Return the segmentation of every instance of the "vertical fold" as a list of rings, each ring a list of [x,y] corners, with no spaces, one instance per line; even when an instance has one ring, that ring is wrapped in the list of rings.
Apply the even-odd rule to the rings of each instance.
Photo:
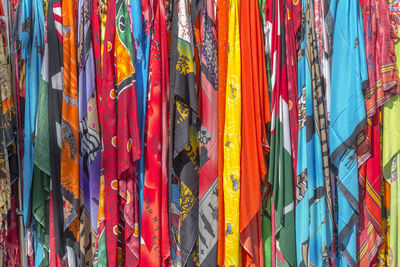
[[[298,152],[296,182],[296,230],[296,248],[298,266],[322,266],[335,264],[332,258],[333,220],[331,180],[329,169],[329,158],[325,97],[323,83],[319,61],[316,27],[317,22],[320,18],[315,19],[314,1],[306,0],[303,3],[303,12],[305,19],[301,25],[300,47],[298,69],[298,86],[299,112],[298,125],[299,129],[298,140]]]
[[[264,257],[262,241],[261,220],[261,182],[267,175],[267,168],[265,160],[265,156],[269,149],[266,133],[266,124],[270,122],[270,104],[268,91],[267,76],[265,61],[264,46],[258,3],[255,1],[241,0],[240,15],[242,22],[240,26],[241,65],[242,95],[241,135],[242,139],[241,152],[241,178],[240,201],[240,222],[239,227],[242,258],[241,261],[243,266],[264,266]],[[243,23],[245,19],[250,23]],[[247,71],[250,66],[251,72]]]
[[[93,265],[95,249],[99,203],[100,177],[100,128],[98,116],[97,99],[95,77],[95,66],[92,36],[92,12],[97,12],[91,0],[80,0],[78,8],[77,57],[78,61],[79,97],[78,101],[79,105],[79,181],[80,193],[79,197],[80,217],[80,253],[79,265]]]
[[[228,54],[228,36],[229,18],[228,14],[229,8],[229,1],[225,0],[217,1],[217,8],[218,38],[217,42],[218,48],[218,189],[218,249],[217,262],[218,266],[223,266],[224,262],[225,248],[225,226],[224,195],[223,184],[224,178],[223,174],[224,160],[224,142],[225,114],[225,105],[226,101],[225,99],[227,74]]]
[[[154,19],[152,22],[152,31],[150,47],[149,68],[149,84],[145,130],[146,134],[144,156],[146,164],[145,171],[143,197],[144,207],[142,217],[140,263],[146,266],[165,266],[170,264],[170,249],[168,227],[168,211],[166,205],[165,197],[167,197],[167,162],[166,153],[168,149],[167,137],[168,133],[168,126],[166,125],[168,118],[168,85],[167,80],[168,74],[168,50],[166,41],[165,6],[165,1],[155,1],[152,7],[154,15]]]
[[[228,40],[228,57],[225,106],[224,137],[223,143],[224,145],[224,158],[223,179],[224,203],[228,204],[224,207],[225,219],[224,232],[225,230],[225,247],[224,264],[227,266],[236,265],[241,261],[240,254],[239,228],[240,214],[240,194],[241,164],[240,160],[241,156],[241,99],[242,95],[241,84],[241,60],[240,27],[239,23],[240,13],[240,1],[234,0],[230,2],[228,15],[229,17]]]
[[[358,225],[359,229],[357,237],[357,262],[362,265],[376,264],[376,254],[380,245],[383,241],[383,233],[381,228],[382,220],[382,215],[381,210],[382,204],[381,197],[382,193],[381,184],[382,180],[381,165],[380,137],[381,135],[379,119],[379,107],[389,100],[392,96],[397,94],[398,79],[396,71],[393,43],[394,39],[391,30],[389,15],[389,10],[387,1],[374,0],[362,1],[362,11],[364,30],[365,46],[368,74],[368,85],[363,91],[366,109],[367,119],[367,123],[365,129],[359,136],[357,142],[357,151],[359,170],[359,191],[360,197],[366,201],[360,201],[360,215]]]
[[[272,187],[271,204],[272,242],[272,266],[294,266],[296,263],[296,256],[295,243],[291,240],[295,240],[295,229],[294,206],[292,158],[291,147],[288,96],[288,88],[286,60],[286,49],[284,17],[284,6],[282,0],[270,1],[265,9],[267,22],[270,26],[270,32],[271,79],[272,92],[271,103],[272,108],[270,152],[268,180]]]
[[[218,241],[218,137],[218,63],[217,40],[217,30],[216,17],[217,15],[216,2],[212,0],[202,1],[203,4],[200,12],[201,52],[200,64],[201,72],[201,128],[199,133],[200,149],[200,166],[199,189],[199,260],[200,266],[213,266],[217,264]]]
[[[133,34],[131,30],[131,22],[126,3],[124,0],[117,0],[115,8],[115,24],[116,30],[114,48],[114,57],[117,109],[117,135],[116,139],[117,151],[118,188],[119,192],[119,211],[122,219],[119,224],[118,232],[121,236],[121,244],[123,257],[118,260],[134,266],[139,266],[139,220],[137,180],[138,176],[136,162],[140,157],[141,151],[141,141],[139,133],[135,65],[135,52],[133,46]]]
[[[73,266],[79,262],[80,255],[79,210],[79,125],[78,102],[78,76],[77,53],[77,25],[76,20],[77,16],[78,4],[78,0],[63,0],[62,5],[63,63],[62,71],[63,87],[63,93],[60,130],[61,161],[60,166],[61,170],[60,175],[61,191],[63,204],[64,218],[64,229],[65,243],[68,259],[68,265]]]
[[[199,126],[198,117],[199,113],[198,100],[198,89],[196,83],[196,74],[194,58],[194,39],[192,22],[187,1],[179,0],[173,4],[172,19],[171,50],[170,103],[170,138],[171,138],[169,155],[170,159],[169,167],[170,201],[170,224],[172,265],[177,266],[198,263],[198,252],[197,248],[198,238],[198,219],[199,169],[199,151],[198,138]]]
[[[62,39],[63,35],[62,18],[62,2],[59,0],[50,0],[49,5],[47,19],[49,62],[49,76],[48,102],[49,110],[48,114],[49,126],[49,137],[50,165],[51,187],[52,192],[51,197],[52,206],[50,216],[50,231],[50,240],[54,239],[56,254],[51,257],[51,264],[59,264],[59,260],[65,256],[66,251],[65,247],[64,224],[64,219],[63,202],[61,192],[61,183],[60,179],[61,169],[61,119],[63,92],[63,52]],[[52,246],[50,243],[50,253],[52,253]]]
[[[330,148],[331,166],[335,178],[337,202],[337,253],[336,262],[337,266],[356,266],[356,235],[359,211],[358,206],[358,172],[356,148],[356,138],[365,125],[365,106],[362,91],[367,85],[368,76],[366,62],[364,39],[361,12],[359,1],[338,1],[333,18],[335,23],[333,44],[330,109],[329,142]],[[344,67],[349,71],[343,72]]]

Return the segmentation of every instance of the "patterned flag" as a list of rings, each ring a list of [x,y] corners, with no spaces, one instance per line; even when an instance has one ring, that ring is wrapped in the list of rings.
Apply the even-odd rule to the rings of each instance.
[[[198,141],[198,93],[195,79],[194,46],[192,22],[186,0],[178,0],[173,7],[171,46],[170,104],[171,119],[170,134],[171,139],[169,156],[170,212],[171,254],[172,266],[190,266],[198,262],[198,253],[197,249],[198,229],[199,160]]]
[[[81,254],[80,265],[93,265],[97,226],[100,183],[100,139],[99,124],[97,108],[97,98],[95,84],[95,67],[91,23],[92,17],[90,16],[93,11],[92,1],[86,0],[80,0],[78,12],[79,16],[78,25],[78,48],[77,56],[78,60],[79,82],[79,168],[80,199],[79,201],[80,209],[80,246]]]
[[[330,10],[333,15],[334,29],[331,82],[329,140],[331,163],[337,189],[337,249],[336,266],[356,266],[356,234],[358,219],[358,174],[357,157],[355,149],[357,136],[365,125],[365,106],[362,91],[367,85],[367,70],[361,12],[359,1],[347,1],[331,2]],[[336,36],[343,36],[341,39]]]
[[[313,13],[313,0],[304,0],[303,5],[303,11],[306,17],[302,24],[300,40],[302,40],[298,68],[298,76],[299,122],[297,171],[296,192],[296,229],[303,229],[296,232],[296,252],[299,266],[308,265],[319,266],[330,265],[334,262],[330,259],[332,254],[333,224],[331,179],[329,169],[327,127],[323,86],[318,58],[318,49],[316,39],[316,30]]]
[[[217,108],[218,98],[218,58],[217,47],[216,2],[212,0],[203,1],[200,26],[201,37],[201,128],[199,133],[200,147],[200,166],[199,189],[199,260],[200,266],[211,266],[215,265],[217,261],[218,221],[218,118],[218,112]]]
[[[241,70],[242,90],[242,110],[241,133],[242,138],[241,151],[241,178],[240,201],[240,236],[242,259],[242,266],[249,266],[253,264],[259,266],[264,266],[264,257],[262,241],[261,220],[260,212],[261,208],[261,180],[267,177],[267,168],[265,160],[265,156],[269,149],[266,132],[266,126],[271,120],[269,95],[268,88],[264,49],[264,43],[258,5],[258,1],[241,0],[240,16],[242,20],[248,20],[249,23],[240,23]],[[251,72],[246,70],[251,67]]]
[[[170,265],[170,248],[168,226],[168,202],[164,200],[168,197],[167,180],[168,160],[167,162],[168,146],[168,93],[169,85],[168,54],[166,34],[165,11],[165,1],[155,1],[152,8],[154,12],[154,18],[152,26],[152,34],[150,48],[149,71],[149,90],[147,96],[147,107],[145,133],[147,133],[146,144],[144,153],[146,164],[143,196],[144,206],[142,217],[140,263],[144,266],[165,266]]]
[[[271,65],[272,97],[271,101],[272,105],[271,138],[270,144],[271,148],[269,167],[269,182],[272,186],[272,240],[272,266],[294,266],[296,263],[295,238],[294,210],[292,166],[289,114],[287,80],[287,74],[285,56],[285,42],[281,39],[285,37],[284,24],[284,10],[282,0],[276,0],[273,4],[271,0],[266,7],[267,21],[272,26],[271,33]]]

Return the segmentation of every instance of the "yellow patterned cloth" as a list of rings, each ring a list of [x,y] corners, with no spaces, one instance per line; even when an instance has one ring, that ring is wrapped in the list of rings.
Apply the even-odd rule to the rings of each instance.
[[[224,155],[223,186],[224,194],[225,212],[225,266],[239,266],[241,261],[239,253],[240,249],[239,242],[239,211],[240,189],[240,163],[241,141],[241,73],[239,19],[239,9],[240,2],[237,0],[231,0],[229,10],[228,65],[226,89],[226,103],[224,145]]]

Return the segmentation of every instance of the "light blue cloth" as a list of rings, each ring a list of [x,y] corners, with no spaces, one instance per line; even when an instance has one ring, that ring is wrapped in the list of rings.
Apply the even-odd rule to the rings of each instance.
[[[134,38],[136,43],[136,63],[135,61],[136,75],[137,101],[138,105],[138,117],[142,151],[141,156],[138,162],[138,180],[139,202],[139,220],[140,224],[139,227],[141,232],[142,213],[143,201],[144,175],[145,168],[144,167],[144,138],[146,110],[147,90],[148,77],[149,57],[150,41],[151,33],[145,33],[145,26],[143,22],[141,2],[140,0],[133,0],[131,3],[131,9]]]
[[[24,222],[26,225],[27,214],[29,206],[29,202],[33,171],[33,141],[32,139],[34,132],[36,121],[37,104],[42,58],[43,39],[44,19],[43,4],[42,0],[35,0],[34,3],[30,0],[24,0],[23,21],[25,21],[32,18],[32,14],[25,11],[26,2],[31,2],[27,5],[33,5],[34,9],[34,19],[32,30],[34,34],[30,35],[26,32],[21,32],[20,37],[21,45],[22,43],[21,51],[23,51],[22,56],[27,61],[26,66],[26,90],[25,106],[24,145],[24,191],[23,200]],[[24,38],[28,35],[29,39]]]
[[[299,129],[298,140],[297,179],[297,186],[296,195],[297,199],[296,212],[296,246],[297,266],[329,266],[328,258],[331,254],[332,250],[331,246],[333,235],[332,223],[327,205],[326,193],[324,185],[324,180],[322,159],[321,144],[320,138],[317,131],[318,127],[315,123],[315,117],[313,101],[312,84],[312,79],[309,66],[312,59],[307,58],[307,48],[306,39],[310,32],[304,32],[304,37],[300,48],[304,53],[298,64]],[[304,13],[306,6],[306,1],[302,1]],[[305,109],[305,117],[301,115]]]
[[[25,116],[24,135],[24,174],[23,176],[24,180],[23,199],[24,221],[26,225],[27,214],[29,207],[30,195],[33,171],[33,140],[32,138],[35,130],[38,94],[41,68],[42,62],[43,38],[44,22],[45,22],[43,8],[43,4],[42,0],[34,0],[33,7],[34,5],[34,15],[35,19],[33,25],[33,32],[32,39],[27,42],[23,41],[27,46],[22,49],[27,57],[26,80]],[[26,32],[21,32],[20,37],[25,36]],[[31,0],[23,0],[27,2]]]
[[[336,176],[337,198],[338,241],[336,266],[356,266],[356,234],[358,219],[358,177],[357,156],[355,150],[356,137],[364,127],[366,115],[362,88],[367,85],[368,76],[367,71],[361,11],[359,1],[349,0],[341,0],[334,4],[336,17],[334,18],[335,26],[333,44],[332,67],[331,106],[329,135],[331,159],[333,163],[333,171]]]
[[[24,223],[26,227],[28,222],[27,220],[30,204],[31,189],[33,177],[33,159],[34,153],[33,138],[36,122],[37,104],[40,78],[40,74],[42,67],[43,33],[44,29],[45,19],[42,0],[23,0],[22,21],[22,29],[19,37],[21,42],[21,54],[23,59],[26,59],[26,85],[25,89],[26,95],[25,101],[24,128],[24,151],[23,164],[24,168],[23,173],[23,205]],[[36,233],[33,233],[34,241],[37,245],[35,248],[35,266],[40,266],[43,259],[43,247],[36,240]],[[27,26],[31,20],[31,28]],[[32,33],[23,30],[30,30]]]
[[[44,252],[45,254],[44,248],[40,243],[38,240],[37,233],[33,233],[34,239],[34,263],[35,267],[40,267],[44,265],[42,263],[45,256]]]

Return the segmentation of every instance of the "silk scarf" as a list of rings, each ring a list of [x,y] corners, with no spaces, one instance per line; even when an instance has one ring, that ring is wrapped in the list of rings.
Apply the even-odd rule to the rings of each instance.
[[[294,184],[296,184],[296,171],[297,161],[298,129],[298,108],[297,71],[297,50],[299,46],[298,37],[298,32],[300,28],[302,13],[302,8],[301,1],[295,0],[289,0],[284,2],[286,11],[285,14],[285,40],[287,75],[292,78],[288,80],[288,95],[289,115],[291,131],[290,130],[291,138],[291,146],[292,160]]]
[[[109,266],[117,266],[117,244],[118,236],[119,208],[115,208],[118,203],[118,178],[117,149],[118,145],[117,140],[117,107],[116,101],[117,93],[115,89],[114,56],[115,44],[115,33],[116,29],[115,24],[116,17],[115,2],[109,1],[99,6],[99,15],[100,19],[99,24],[100,38],[101,72],[101,80],[99,90],[99,115],[102,132],[101,166],[104,177],[103,183],[104,192],[100,186],[100,202],[104,200],[104,217],[99,215],[103,211],[99,211],[98,239],[98,255],[95,256],[95,265],[102,266],[106,264]]]
[[[382,247],[381,265],[385,264],[388,266],[396,266],[399,262],[399,247],[398,232],[399,222],[398,218],[399,211],[396,204],[399,198],[399,184],[398,180],[399,174],[399,157],[400,145],[397,138],[399,138],[400,128],[398,122],[398,114],[400,106],[400,100],[398,96],[393,96],[383,107],[383,122],[391,122],[383,124],[382,135],[382,175],[390,186],[390,193],[388,193],[384,200],[385,200],[391,204],[385,206],[390,208],[390,212],[386,219],[385,240],[389,240],[386,245]],[[399,1],[389,1],[389,12],[391,20],[392,31],[393,37],[397,39],[394,43],[394,48],[396,60],[396,68],[398,72],[400,64],[399,58],[400,52],[400,47],[398,39],[400,35],[399,30],[399,24],[396,20],[400,17],[399,8]]]
[[[114,144],[117,145],[118,156],[117,160],[118,180],[118,184],[121,220],[120,224],[122,227],[118,229],[120,236],[123,256],[122,261],[127,262],[136,267],[139,263],[139,223],[138,196],[136,165],[136,160],[140,158],[141,148],[138,120],[135,67],[134,63],[135,56],[133,46],[133,35],[131,29],[131,22],[126,3],[124,0],[120,0],[116,2],[116,11],[115,24],[116,30],[114,47],[116,84],[117,114],[117,137]],[[122,264],[120,257],[119,264]]]
[[[389,240],[387,250],[385,266],[397,266],[399,262],[399,241],[398,237],[399,217],[399,209],[396,204],[399,199],[399,159],[400,143],[398,140],[400,133],[400,128],[398,122],[398,113],[400,110],[400,100],[399,96],[393,96],[383,107],[383,121],[392,123],[384,123],[383,127],[382,164],[382,172],[383,176],[390,185],[390,209],[389,229]],[[398,44],[395,44],[396,56],[399,53]],[[398,67],[399,65],[399,60],[395,60]]]
[[[223,182],[224,182],[223,176],[224,164],[224,134],[225,122],[226,86],[227,76],[228,54],[228,39],[229,17],[228,13],[229,11],[229,1],[225,0],[221,0],[217,1],[218,41],[217,39],[218,50],[218,189],[218,249],[217,262],[220,267],[224,264],[225,246],[225,221],[224,198]]]
[[[331,2],[331,10],[335,21],[333,45],[332,66],[332,73],[329,136],[330,154],[337,192],[337,219],[338,223],[337,236],[337,249],[336,266],[356,266],[356,231],[358,219],[358,172],[355,147],[355,139],[365,125],[365,107],[362,92],[368,78],[367,73],[364,40],[360,5],[358,1],[340,1],[336,3]],[[343,128],[343,122],[347,122],[347,126]],[[344,67],[349,71],[343,72]],[[334,38],[338,36],[343,36],[343,38]]]
[[[166,266],[170,264],[170,248],[168,228],[168,203],[162,200],[168,197],[167,184],[167,176],[168,164],[167,160],[168,148],[168,127],[167,123],[168,117],[168,89],[169,84],[168,79],[168,54],[166,34],[165,13],[165,2],[161,1],[155,1],[152,7],[154,13],[153,28],[150,47],[149,70],[149,86],[145,130],[147,137],[145,141],[147,144],[144,151],[146,165],[143,196],[144,206],[142,217],[140,263],[147,266]]]
[[[225,217],[225,247],[224,264],[228,266],[233,265],[237,265],[241,260],[239,256],[240,247],[239,242],[239,227],[240,187],[240,168],[241,134],[241,73],[240,64],[241,60],[240,55],[239,15],[240,5],[239,1],[235,0],[230,2],[229,10],[228,51],[228,62],[227,71],[225,113],[224,134],[224,162],[223,179],[224,203],[230,203],[224,207]]]
[[[33,172],[34,168],[33,159],[34,154],[33,139],[36,123],[36,116],[40,76],[40,72],[42,63],[44,20],[43,1],[35,1],[30,3],[32,10],[30,25],[25,27],[31,27],[32,33],[31,38],[27,44],[29,47],[22,48],[22,52],[25,48],[25,52],[27,57],[27,79],[25,80],[26,86],[25,109],[25,126],[24,130],[25,134],[24,143],[24,149],[25,153],[24,162],[24,175],[26,172],[24,183],[24,206],[24,212],[29,212],[23,215],[27,216],[24,226],[28,227],[28,236],[30,235],[34,238],[33,242],[37,243],[37,233],[35,230],[36,221],[33,220],[32,211],[32,191]],[[40,242],[32,248],[34,249],[35,266],[39,266],[44,258],[42,242]],[[25,23],[29,22],[29,18],[25,22]]]
[[[96,96],[98,113],[99,127],[101,142],[100,167],[99,196],[97,221],[96,243],[93,261],[94,266],[107,266],[107,251],[106,240],[105,217],[105,186],[103,161],[101,158],[104,152],[103,147],[102,123],[103,119],[102,102],[102,90],[101,92],[102,84],[102,56],[103,54],[101,49],[104,41],[104,37],[101,32],[102,24],[105,20],[102,10],[107,6],[101,6],[97,0],[93,0],[92,3],[93,7],[93,11],[91,14],[91,23],[92,35],[93,53],[94,57]]]
[[[49,265],[49,203],[48,203],[50,188],[50,166],[49,143],[48,99],[49,77],[49,54],[47,40],[47,31],[45,27],[44,36],[44,51],[39,88],[38,99],[37,120],[35,134],[34,168],[34,175],[32,187],[32,213],[37,223],[37,233],[38,241],[43,247],[43,255],[41,264],[45,266]],[[40,261],[41,256],[36,253],[36,260],[40,265]]]
[[[53,0],[49,2],[47,26],[48,38],[49,64],[49,79],[48,102],[49,110],[53,111],[48,113],[49,126],[50,160],[50,167],[52,195],[52,210],[50,223],[54,228],[50,230],[54,232],[56,255],[53,255],[53,260],[51,264],[56,264],[54,260],[58,262],[58,258],[63,258],[66,252],[65,246],[64,225],[63,202],[61,193],[60,168],[61,149],[59,139],[61,132],[61,117],[63,93],[63,73],[62,69],[63,63],[62,40],[63,36],[62,17],[62,2],[57,0]],[[50,252],[55,251],[50,247]]]
[[[382,177],[380,165],[381,160],[380,151],[380,135],[379,112],[378,108],[392,96],[396,94],[397,82],[398,78],[395,69],[395,64],[393,44],[393,38],[390,32],[391,31],[388,5],[386,1],[363,1],[362,7],[365,43],[369,83],[369,87],[365,88],[364,95],[367,117],[367,125],[363,132],[358,139],[358,165],[364,164],[360,167],[359,173],[360,185],[359,193],[366,201],[360,203],[359,233],[357,237],[357,243],[358,249],[357,262],[362,265],[375,264],[377,250],[383,240],[383,234],[381,230],[381,181]]]
[[[37,100],[38,94],[40,75],[42,60],[44,17],[42,1],[37,1],[23,0],[22,23],[23,23],[20,35],[22,59],[26,60],[26,81],[25,113],[24,142],[24,179],[23,188],[24,196],[23,200],[24,222],[25,226],[29,228],[32,219],[30,207],[31,197],[31,190],[33,175],[33,158],[34,150],[32,137],[33,137],[36,121]]]
[[[79,208],[79,129],[78,94],[77,51],[76,47],[77,41],[77,27],[76,23],[78,4],[78,0],[62,0],[62,6],[63,40],[62,44],[63,48],[63,93],[60,137],[61,135],[61,174],[60,178],[64,212],[64,233],[66,241],[66,246],[68,258],[68,264],[74,265],[78,262],[80,257]]]
[[[12,87],[12,77],[11,68],[8,60],[11,56],[9,53],[9,47],[7,29],[5,20],[0,17],[0,39],[2,43],[0,46],[0,73],[1,99],[1,106],[2,110],[0,118],[0,148],[1,152],[0,165],[1,169],[0,174],[0,226],[2,230],[0,234],[0,262],[9,266],[17,266],[18,249],[15,246],[16,241],[10,238],[16,238],[15,218],[12,211],[15,207],[16,202],[15,187],[16,183],[12,185],[16,180],[18,173],[16,162],[16,141],[14,133],[16,130],[16,112]],[[4,10],[0,2],[0,16],[4,16]]]
[[[80,215],[80,248],[81,252],[80,265],[88,264],[93,266],[93,260],[95,251],[100,183],[100,138],[95,79],[95,67],[91,25],[92,21],[91,12],[95,12],[92,1],[86,0],[80,0],[78,6],[78,13],[79,17],[78,24],[78,34],[77,38],[78,42],[77,52],[79,80],[78,89],[80,93],[78,101],[79,105],[79,179],[80,193],[79,197]]]
[[[218,232],[218,118],[218,112],[217,108],[218,104],[218,67],[216,9],[216,2],[209,0],[203,2],[200,21],[201,43],[201,57],[200,61],[201,75],[201,128],[199,133],[200,149],[200,166],[199,189],[199,260],[200,266],[208,266],[217,264]]]
[[[270,145],[271,149],[269,163],[269,176],[268,180],[272,187],[272,194],[271,198],[272,202],[271,210],[272,232],[272,266],[294,266],[296,262],[295,237],[293,183],[289,114],[287,80],[287,72],[285,58],[284,40],[280,40],[284,37],[284,9],[283,2],[279,0],[277,1],[268,3],[266,7],[267,22],[271,24],[271,41],[270,45],[271,53],[271,76],[272,96],[271,100],[272,106],[271,139]]]
[[[136,47],[135,61],[136,79],[137,94],[138,116],[140,132],[140,136],[142,141],[142,153],[138,163],[139,211],[140,232],[141,232],[143,205],[143,199],[145,163],[144,154],[145,124],[146,112],[147,104],[146,106],[148,84],[150,39],[151,35],[150,0],[143,1],[137,0],[132,0],[131,5],[132,21],[133,31]]]
[[[172,18],[171,51],[170,100],[171,123],[170,128],[170,135],[171,141],[169,151],[169,165],[170,215],[171,265],[176,266],[194,265],[198,260],[197,242],[198,236],[198,224],[199,162],[198,139],[199,126],[198,119],[198,97],[195,77],[196,73],[194,59],[194,41],[192,24],[187,2],[183,0],[179,0],[173,5]]]
[[[267,168],[265,160],[265,156],[269,149],[266,126],[271,120],[270,109],[270,105],[264,49],[264,42],[262,32],[262,26],[259,12],[258,3],[255,1],[241,0],[240,15],[241,19],[248,19],[250,23],[240,23],[241,72],[242,97],[241,138],[242,136],[241,153],[241,162],[240,217],[239,227],[240,233],[241,252],[242,256],[241,262],[243,266],[250,266],[254,264],[258,266],[264,266],[264,257],[262,241],[261,220],[261,181],[267,177]],[[247,71],[249,67],[253,70],[251,72]]]
[[[332,252],[333,226],[333,219],[331,185],[329,168],[327,136],[327,128],[324,104],[324,97],[320,72],[320,67],[318,59],[318,49],[316,39],[316,32],[313,13],[313,0],[304,0],[302,4],[305,17],[301,30],[301,49],[299,53],[298,74],[299,124],[296,193],[296,229],[302,229],[296,232],[296,250],[298,266],[321,266],[330,265],[335,262],[331,259]]]
[[[262,193],[261,197],[262,203],[261,215],[262,229],[262,236],[264,260],[264,266],[272,266],[271,233],[272,228],[271,225],[271,186],[268,181],[268,174],[262,178]],[[271,87],[270,54],[270,46],[266,47],[270,42],[271,32],[267,30],[270,29],[266,26],[271,24],[269,23],[267,24],[265,11],[266,5],[266,0],[258,0],[259,8],[259,14],[261,21],[264,44],[264,52],[265,60],[267,84],[267,90],[266,92],[270,98]],[[265,126],[265,131],[268,145],[270,141],[270,134],[271,120]],[[269,163],[269,152],[265,156],[266,165],[268,169]],[[288,16],[292,13],[288,13],[287,12]],[[287,47],[289,50],[289,45]],[[270,106],[270,100],[269,103]]]

